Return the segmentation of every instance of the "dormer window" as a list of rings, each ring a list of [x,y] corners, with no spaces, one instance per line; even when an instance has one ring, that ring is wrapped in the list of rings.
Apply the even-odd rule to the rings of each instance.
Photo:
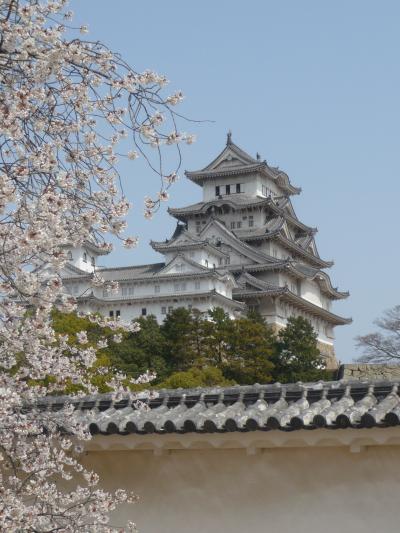
[[[87,263],[87,254],[85,251],[83,254],[83,262]]]

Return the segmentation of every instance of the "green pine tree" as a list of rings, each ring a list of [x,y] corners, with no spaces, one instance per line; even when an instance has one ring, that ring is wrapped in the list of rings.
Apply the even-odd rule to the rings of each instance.
[[[275,368],[273,374],[274,381],[284,383],[302,381],[304,382],[322,379],[326,376],[324,359],[321,355],[317,345],[317,335],[310,322],[302,317],[290,317],[287,321],[286,327],[279,331],[277,339],[277,351],[274,357]]]

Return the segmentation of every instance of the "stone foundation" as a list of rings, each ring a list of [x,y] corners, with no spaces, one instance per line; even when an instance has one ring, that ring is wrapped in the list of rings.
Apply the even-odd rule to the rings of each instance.
[[[323,356],[326,361],[326,368],[329,370],[336,370],[339,366],[338,362],[336,358],[334,346],[326,344],[327,343],[318,342],[317,344],[322,356]]]
[[[344,364],[340,366],[338,374],[338,379],[353,380],[379,380],[400,381],[400,364],[374,364],[357,363],[353,364]]]

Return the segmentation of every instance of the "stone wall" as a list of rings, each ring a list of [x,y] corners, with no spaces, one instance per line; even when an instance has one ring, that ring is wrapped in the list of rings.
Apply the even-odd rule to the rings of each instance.
[[[377,364],[356,363],[352,364],[344,364],[340,366],[338,373],[338,379],[359,380],[369,379],[374,380],[379,380],[400,381],[400,364]]]

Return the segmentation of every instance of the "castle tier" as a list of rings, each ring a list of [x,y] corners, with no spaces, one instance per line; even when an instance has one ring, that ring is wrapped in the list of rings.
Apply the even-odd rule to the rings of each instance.
[[[170,240],[150,243],[153,248],[164,256],[163,263],[117,268],[101,268],[99,273],[106,279],[120,282],[118,293],[110,293],[102,289],[88,289],[92,269],[82,268],[83,257],[95,264],[94,251],[71,249],[70,261],[65,270],[64,283],[71,293],[79,295],[79,304],[83,310],[97,311],[108,316],[120,316],[125,320],[152,313],[161,322],[170,310],[177,307],[195,308],[203,311],[220,306],[234,318],[249,309],[256,310],[277,329],[284,326],[289,316],[303,316],[311,322],[317,332],[321,352],[326,356],[328,366],[335,366],[333,327],[352,322],[331,312],[332,300],[347,298],[348,294],[333,287],[326,269],[332,266],[334,262],[324,260],[319,256],[315,241],[316,228],[308,227],[297,218],[290,197],[300,193],[300,189],[292,185],[286,173],[270,166],[259,158],[253,158],[234,144],[229,133],[224,151],[204,169],[185,173],[187,178],[202,187],[203,198],[201,202],[182,208],[170,208],[168,213],[177,219],[177,227]]]

